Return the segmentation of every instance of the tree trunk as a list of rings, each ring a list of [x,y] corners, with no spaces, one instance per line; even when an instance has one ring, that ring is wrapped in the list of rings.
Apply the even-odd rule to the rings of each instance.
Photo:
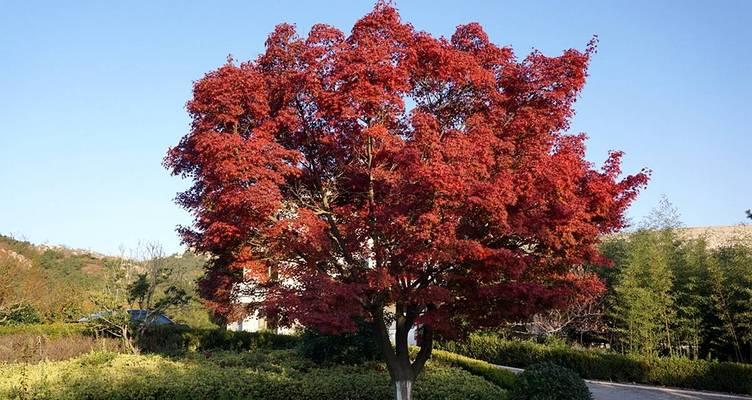
[[[414,372],[412,367],[408,361],[407,365],[403,364],[393,370],[390,367],[390,373],[395,390],[395,400],[412,400],[412,388],[417,376]]]
[[[129,329],[128,325],[123,326],[119,327],[121,331],[121,338],[128,349],[129,350],[130,350],[132,354],[139,354],[139,352],[138,348],[134,345],[133,340],[130,336],[129,333]]]
[[[664,319],[665,325],[667,343],[669,354],[670,356],[674,356],[673,348],[672,345],[670,329],[669,322],[667,317],[666,315]]]
[[[396,395],[396,400],[412,400],[412,386],[413,382],[409,380],[404,380],[400,381],[395,381]]]
[[[406,307],[398,304],[396,308],[396,333],[394,346],[392,345],[384,317],[383,308],[380,307],[372,311],[375,338],[382,352],[386,365],[395,388],[395,399],[400,400],[411,400],[413,383],[422,370],[432,351],[433,343],[432,329],[428,326],[423,326],[419,351],[415,359],[411,362],[409,355],[408,334],[418,314],[413,310],[405,311]]]

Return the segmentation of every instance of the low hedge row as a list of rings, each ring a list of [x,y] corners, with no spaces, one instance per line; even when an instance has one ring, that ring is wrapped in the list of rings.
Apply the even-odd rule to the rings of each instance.
[[[440,350],[433,350],[431,359],[452,366],[461,368],[473,374],[481,377],[504,389],[513,389],[517,381],[517,375],[513,372],[498,367],[487,362],[471,358],[458,354]]]
[[[254,365],[230,366],[222,367],[219,360],[224,356],[218,353],[205,360],[198,357],[172,360],[158,355],[128,355],[109,353],[95,353],[68,361],[30,365],[17,364],[0,366],[0,398],[17,399],[29,398],[42,399],[111,399],[115,400],[146,399],[242,399],[297,400],[332,399],[344,398],[354,400],[385,400],[393,398],[393,390],[389,383],[389,376],[380,364],[369,363],[357,366],[340,366],[328,368],[295,369],[295,351],[283,350],[283,357],[276,356]],[[461,369],[430,365],[416,383],[414,391],[415,399],[430,400],[446,399],[451,400],[497,400],[506,398],[506,391]]]
[[[148,329],[137,341],[138,347],[146,352],[173,353],[179,353],[187,351],[202,351],[221,350],[244,351],[260,348],[273,349],[289,349],[297,346],[300,341],[300,337],[292,335],[281,335],[268,331],[251,332],[214,329],[198,329],[181,326],[162,326]]]
[[[103,343],[107,342],[106,349],[117,350],[118,346],[113,346],[117,340],[113,338],[95,337],[85,324],[53,323],[55,324],[37,324],[0,326],[0,361],[13,361],[29,352],[29,361],[39,361],[46,358],[50,360],[61,360],[94,350],[102,350]],[[289,349],[297,346],[301,340],[300,336],[280,335],[268,331],[254,332],[237,332],[215,329],[197,329],[179,325],[148,328],[143,335],[137,337],[136,344],[140,350],[153,353],[179,354],[188,351],[206,351],[221,350],[244,351],[258,348],[275,349]],[[49,352],[47,348],[50,343],[57,349],[60,343],[65,344],[64,348],[72,350],[67,352]]]
[[[648,358],[629,356],[611,352],[594,350],[574,349],[564,345],[547,345],[526,341],[514,341],[487,334],[473,334],[466,341],[441,343],[436,346],[442,349],[497,364],[523,368],[533,364],[547,361],[572,369],[584,378],[625,382],[632,382],[748,394],[752,394],[752,365],[681,358]]]
[[[299,337],[288,335],[279,335],[269,331],[253,332],[239,332],[217,329],[200,329],[192,328],[182,325],[168,325],[149,328],[146,332],[147,341],[153,338],[159,338],[166,342],[172,340],[187,345],[195,345],[204,348],[219,348],[245,350],[255,347],[288,348],[293,347],[300,341]],[[80,323],[52,323],[48,324],[34,324],[0,325],[0,336],[22,334],[45,336],[50,338],[57,337],[62,337],[88,333],[88,325]]]

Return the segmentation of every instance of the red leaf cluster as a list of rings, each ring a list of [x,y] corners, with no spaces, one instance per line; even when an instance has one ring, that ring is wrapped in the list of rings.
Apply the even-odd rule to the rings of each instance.
[[[355,329],[354,318],[368,318],[373,310],[394,304],[414,312],[418,322],[451,336],[458,326],[493,326],[506,319],[522,317],[602,287],[591,275],[573,283],[572,266],[601,260],[596,247],[600,235],[622,228],[625,211],[649,177],[646,171],[620,178],[620,152],[612,152],[600,170],[585,160],[585,135],[566,135],[577,94],[584,85],[594,41],[583,51],[569,49],[554,58],[535,52],[519,60],[510,48],[493,45],[479,24],[460,25],[450,39],[434,37],[401,21],[395,8],[383,3],[357,22],[348,36],[328,25],[315,25],[304,39],[288,24],[279,25],[266,41],[266,52],[253,61],[236,64],[231,60],[195,83],[193,97],[187,106],[193,121],[191,131],[170,151],[164,163],[175,174],[191,179],[194,186],[178,196],[178,202],[195,215],[194,227],[180,229],[186,244],[214,256],[200,287],[207,302],[217,313],[233,318],[239,296],[249,296],[251,309],[276,316],[283,323],[297,322],[331,332]]]

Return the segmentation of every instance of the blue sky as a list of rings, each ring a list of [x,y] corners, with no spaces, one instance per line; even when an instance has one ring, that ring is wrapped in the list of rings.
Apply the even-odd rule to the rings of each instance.
[[[161,167],[162,155],[187,132],[188,119],[183,106],[190,96],[192,82],[223,63],[230,52],[239,61],[257,57],[267,35],[278,22],[293,22],[304,35],[313,23],[325,22],[348,32],[354,21],[372,8],[372,1],[309,1],[237,2],[101,1],[53,2],[4,0],[0,18],[0,231],[40,243],[60,244],[114,254],[119,246],[133,247],[138,240],[159,240],[171,251],[180,249],[174,226],[191,222],[189,216],[171,201],[186,185]],[[577,104],[572,130],[589,133],[588,159],[600,163],[609,149],[625,150],[625,172],[635,172],[644,166],[653,169],[653,181],[628,213],[634,221],[646,215],[664,193],[678,207],[687,226],[740,223],[752,202],[750,181],[752,145],[749,117],[752,95],[752,23],[752,1],[586,1],[566,5],[558,1],[400,1],[396,2],[404,19],[433,34],[450,36],[457,24],[479,21],[495,43],[512,46],[521,57],[535,47],[552,56],[570,47],[583,48],[593,34],[600,35],[600,48],[592,63],[588,83]]]

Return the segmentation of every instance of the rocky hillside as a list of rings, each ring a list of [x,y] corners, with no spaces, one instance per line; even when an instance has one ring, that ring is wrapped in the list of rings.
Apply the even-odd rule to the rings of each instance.
[[[742,243],[752,244],[752,225],[741,224],[737,225],[718,226],[696,227],[679,228],[679,235],[686,239],[694,239],[703,238],[707,241],[709,248],[717,248],[731,245],[735,243],[744,242]]]

